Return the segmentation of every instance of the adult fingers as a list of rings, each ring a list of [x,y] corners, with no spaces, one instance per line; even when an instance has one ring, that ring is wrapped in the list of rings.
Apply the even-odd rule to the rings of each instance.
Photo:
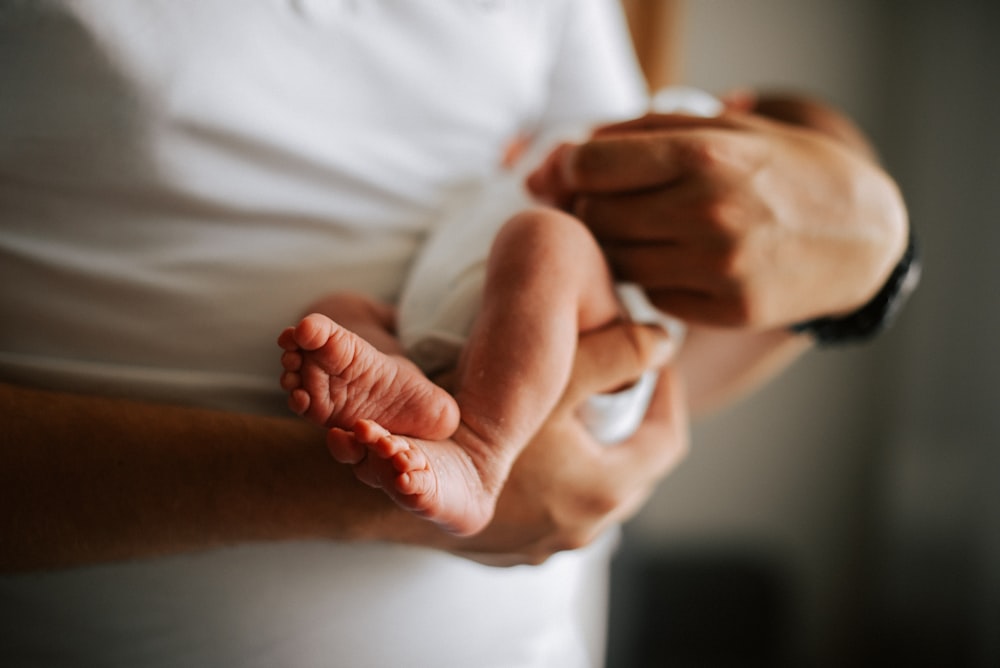
[[[454,546],[464,556],[494,565],[542,562],[555,552],[577,548],[587,544],[612,524],[630,517],[648,496],[657,481],[681,459],[687,448],[687,420],[676,373],[664,368],[643,425],[628,441],[611,446],[602,446],[591,442],[580,424],[572,419],[552,420],[518,460],[498,503],[496,516],[487,530]],[[591,337],[587,345],[613,342],[609,333]]]
[[[601,126],[593,131],[592,137],[600,137],[619,134],[675,129],[710,128],[738,129],[746,126],[737,115],[700,116],[678,113],[649,113],[643,116],[625,121]]]
[[[657,242],[676,241],[709,232],[704,223],[711,221],[712,192],[721,188],[720,183],[706,184],[692,179],[643,190],[579,195],[574,201],[572,213],[583,221],[600,242]]]
[[[559,172],[568,189],[581,193],[631,191],[661,185],[679,180],[689,169],[688,165],[697,151],[696,144],[690,137],[680,137],[665,133],[634,133],[596,137],[584,144],[567,146],[561,151]]]
[[[726,117],[709,118],[678,115],[650,114],[641,118],[602,127],[595,131],[590,140],[580,144],[564,143],[556,147],[526,179],[526,185],[533,194],[563,208],[577,192],[613,192],[661,184],[682,173],[686,165],[680,158],[687,154],[693,155],[696,165],[701,145],[697,130],[731,130],[740,128],[744,125]],[[619,168],[623,164],[645,177],[635,185],[630,174],[621,174]],[[617,181],[605,182],[606,173],[624,176],[625,187]],[[651,171],[646,168],[651,164],[656,168]]]
[[[680,289],[650,290],[648,295],[651,302],[659,309],[691,324],[718,327],[729,327],[748,326],[752,315],[748,309],[748,304],[735,293],[715,294],[701,291]]]
[[[676,351],[676,344],[662,328],[617,323],[581,336],[570,380],[560,404],[560,409],[574,411],[584,401],[592,395],[610,391],[632,382],[648,369],[660,366],[668,362]]]
[[[760,310],[761,306],[748,298],[749,287],[746,278],[741,276],[740,262],[729,249],[694,245],[665,244],[657,245],[647,244],[626,246],[605,245],[606,259],[618,279],[643,285],[649,299],[657,308],[682,320],[698,324],[723,327],[746,326],[767,316]]]
[[[640,132],[599,136],[581,145],[568,147],[561,152],[561,172],[568,188],[581,193],[602,193],[625,192],[657,187],[676,182],[692,174],[747,173],[760,159],[762,147],[747,134],[719,128],[700,128],[663,131]]]
[[[731,289],[737,280],[739,268],[731,253],[724,243],[712,240],[712,243],[688,243],[604,244],[605,255],[615,277],[620,280],[637,283],[650,290],[678,289],[717,293]]]
[[[657,483],[684,459],[689,449],[689,423],[681,375],[669,366],[661,370],[659,381],[644,421],[634,435],[624,442],[604,449],[601,481],[610,506],[609,520],[622,521],[634,514],[645,502]]]

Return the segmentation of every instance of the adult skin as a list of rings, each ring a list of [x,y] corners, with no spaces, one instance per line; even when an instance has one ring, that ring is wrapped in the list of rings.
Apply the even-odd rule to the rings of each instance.
[[[641,505],[655,483],[681,458],[687,447],[687,423],[674,376],[665,373],[648,420],[634,438],[614,449],[596,445],[572,415],[576,406],[591,394],[624,383],[670,355],[661,334],[649,329],[613,327],[587,336],[581,343],[573,376],[558,408],[514,469],[491,527],[472,539],[458,539],[398,508],[381,493],[359,484],[348,467],[335,463],[324,448],[324,432],[297,418],[275,418],[0,385],[0,508],[0,568],[7,571],[54,568],[215,548],[246,542],[314,539],[406,542],[466,553],[481,561],[497,564],[540,563],[554,552],[584,545],[612,523],[624,520]]]
[[[788,326],[814,318],[851,313],[875,296],[904,252],[908,230],[907,212],[897,186],[878,164],[869,141],[847,117],[817,101],[789,95],[753,96],[745,93],[728,100],[728,110],[716,119],[652,114],[635,121],[601,128],[588,143],[561,146],[528,181],[534,192],[581,216],[602,244],[618,277],[642,284],[659,307],[694,324],[680,360],[695,408],[726,401],[720,390],[756,385],[809,346],[806,337],[790,335]]]

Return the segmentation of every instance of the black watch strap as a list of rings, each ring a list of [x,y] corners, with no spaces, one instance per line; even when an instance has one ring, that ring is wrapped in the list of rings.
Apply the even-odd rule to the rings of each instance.
[[[903,304],[918,284],[921,266],[916,239],[911,227],[908,245],[904,254],[879,292],[867,303],[852,313],[838,317],[823,317],[791,326],[793,332],[811,335],[819,345],[827,346],[867,341],[886,329],[893,321]]]

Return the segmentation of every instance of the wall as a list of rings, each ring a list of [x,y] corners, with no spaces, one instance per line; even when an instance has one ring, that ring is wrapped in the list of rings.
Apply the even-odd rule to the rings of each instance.
[[[1000,356],[992,347],[999,316],[997,188],[1000,61],[998,9],[991,2],[872,2],[865,0],[693,0],[686,3],[683,81],[717,92],[744,85],[792,88],[820,95],[850,113],[874,139],[890,171],[898,178],[925,247],[924,284],[893,331],[868,347],[814,352],[762,392],[697,425],[690,459],[660,487],[649,506],[629,526],[616,573],[623,591],[640,591],[635,573],[671,569],[695,583],[678,594],[702,601],[696,584],[725,576],[725,565],[757,564],[757,585],[769,585],[778,645],[775,656],[794,665],[844,665],[904,658],[912,665],[997,665],[1000,653],[990,628],[1000,628],[999,560],[1000,421],[995,399],[1000,381]],[[612,659],[638,656],[623,649],[633,619],[620,606],[613,624]],[[719,623],[718,607],[703,613],[707,624]],[[716,563],[716,570],[691,571],[691,563]]]

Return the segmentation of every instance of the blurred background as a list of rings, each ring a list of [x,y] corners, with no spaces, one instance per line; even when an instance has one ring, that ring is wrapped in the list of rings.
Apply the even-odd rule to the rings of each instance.
[[[1000,352],[994,349],[1000,326],[1000,132],[1000,4],[989,0],[689,0],[682,4],[680,81],[717,92],[744,85],[794,89],[816,94],[850,113],[874,140],[887,167],[900,183],[923,247],[924,281],[893,330],[868,346],[814,352],[762,392],[696,425],[690,458],[663,483],[647,508],[628,526],[615,567],[609,662],[611,668],[650,666],[1000,666]]]

